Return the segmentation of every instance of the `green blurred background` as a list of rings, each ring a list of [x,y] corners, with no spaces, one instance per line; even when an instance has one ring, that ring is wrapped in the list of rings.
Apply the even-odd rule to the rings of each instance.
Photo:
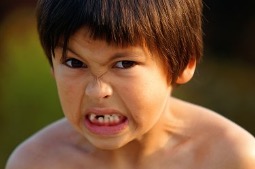
[[[255,13],[255,1],[219,0],[205,0],[204,19],[204,34],[205,48],[204,57],[201,63],[198,67],[196,74],[192,81],[186,85],[178,87],[174,92],[175,96],[194,103],[199,104],[214,110],[235,122],[250,132],[255,136],[255,105],[254,101],[255,91]],[[36,0],[1,0],[0,3],[0,168],[4,168],[7,158],[17,145],[34,133],[43,127],[59,118],[63,117],[57,95],[55,84],[50,72],[50,67],[40,46],[36,30],[35,17],[34,11]]]

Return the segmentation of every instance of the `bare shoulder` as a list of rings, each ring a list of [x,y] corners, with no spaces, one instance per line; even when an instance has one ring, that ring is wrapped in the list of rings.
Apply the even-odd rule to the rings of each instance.
[[[221,163],[224,168],[243,169],[250,169],[254,168],[255,164],[255,138],[249,133],[244,129],[235,123],[214,112],[206,111],[204,113],[208,114],[207,118],[204,118],[205,122],[205,125],[208,130],[202,132],[207,132],[211,133],[213,138],[211,138],[214,150],[211,157],[219,157],[215,160],[221,161]],[[210,136],[208,139],[210,140]]]
[[[206,152],[208,159],[208,164],[214,165],[215,168],[234,169],[250,169],[254,168],[255,164],[255,138],[243,128],[219,114],[205,108],[182,101],[178,100],[175,100],[176,104],[179,104],[178,109],[181,112],[189,119],[189,124],[192,131],[192,135],[195,136],[194,140],[197,140],[197,145],[199,152]],[[215,166],[216,163],[219,166]]]
[[[18,146],[14,151],[7,162],[6,169],[28,169],[60,168],[55,165],[59,165],[63,159],[61,156],[63,156],[64,152],[68,152],[73,153],[72,149],[72,145],[71,141],[65,138],[72,138],[73,133],[75,133],[72,128],[66,120],[62,119],[46,127],[40,131],[29,138]]]

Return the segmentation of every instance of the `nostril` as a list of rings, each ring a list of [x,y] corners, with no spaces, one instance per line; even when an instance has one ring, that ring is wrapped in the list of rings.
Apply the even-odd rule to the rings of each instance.
[[[104,96],[105,99],[110,97],[108,96],[110,95],[108,95]]]

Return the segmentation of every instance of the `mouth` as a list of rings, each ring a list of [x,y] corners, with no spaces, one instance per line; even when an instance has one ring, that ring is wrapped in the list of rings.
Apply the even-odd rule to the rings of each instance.
[[[117,114],[106,114],[98,115],[93,113],[88,115],[87,114],[87,118],[90,122],[91,123],[95,125],[102,126],[114,126],[122,123],[125,119],[125,117]]]
[[[128,121],[127,117],[117,113],[112,113],[104,111],[97,111],[96,113],[92,112],[93,113],[88,113],[85,117],[85,125],[88,130],[93,133],[99,135],[104,135],[106,136],[111,135],[115,135],[122,132],[128,125]]]

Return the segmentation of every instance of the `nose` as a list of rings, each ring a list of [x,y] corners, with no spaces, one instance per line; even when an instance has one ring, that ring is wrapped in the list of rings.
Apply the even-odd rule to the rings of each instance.
[[[110,85],[102,80],[98,78],[94,78],[92,81],[88,82],[88,83],[85,90],[85,94],[89,97],[93,99],[101,99],[110,97],[112,94],[112,89]]]

